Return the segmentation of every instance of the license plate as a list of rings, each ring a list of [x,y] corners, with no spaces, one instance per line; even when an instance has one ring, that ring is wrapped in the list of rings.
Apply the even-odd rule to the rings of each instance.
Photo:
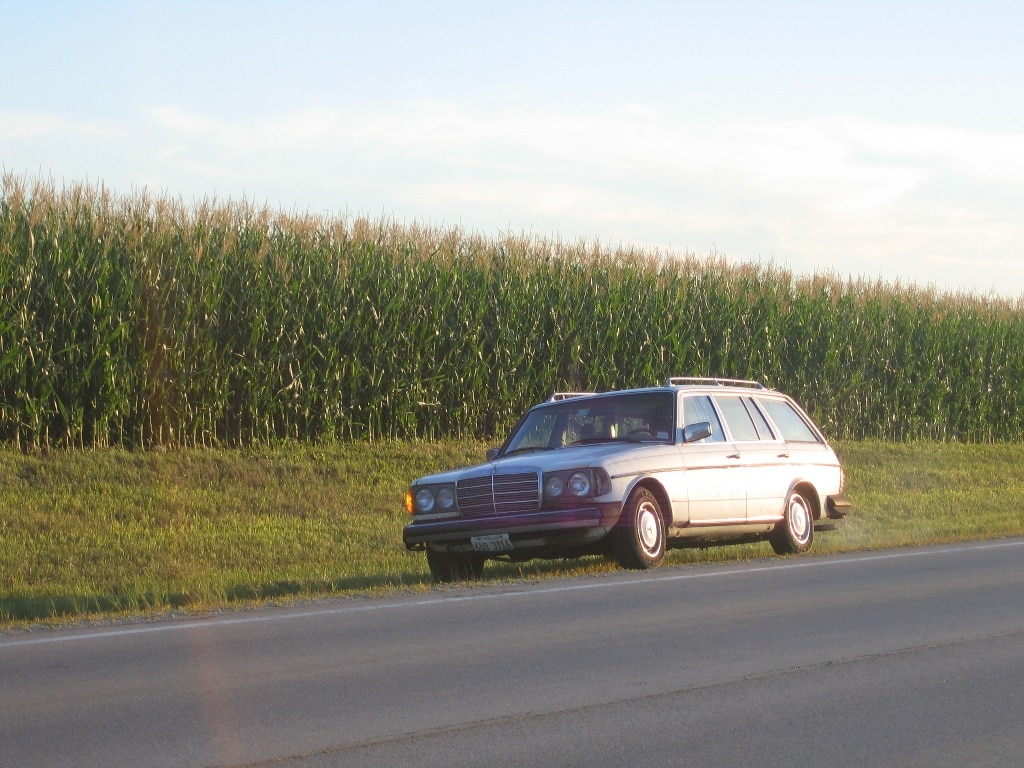
[[[501,552],[513,550],[513,546],[508,534],[497,534],[492,535],[473,537],[470,540],[475,551],[482,552]]]

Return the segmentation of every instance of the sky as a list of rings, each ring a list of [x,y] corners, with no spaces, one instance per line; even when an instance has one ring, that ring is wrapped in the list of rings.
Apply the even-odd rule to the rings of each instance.
[[[65,186],[88,181],[127,196],[142,190],[186,201],[244,199],[288,212],[377,217],[498,237],[525,233],[553,240],[632,246],[670,254],[719,255],[731,263],[758,262],[805,275],[818,274],[997,297],[1024,297],[1024,4],[1015,0],[676,0],[580,1],[230,0],[0,0],[0,171]]]

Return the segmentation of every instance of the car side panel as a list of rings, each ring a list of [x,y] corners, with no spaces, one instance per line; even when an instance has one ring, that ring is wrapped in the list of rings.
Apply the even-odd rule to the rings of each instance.
[[[686,483],[689,502],[689,524],[721,524],[727,521],[744,522],[746,515],[746,496],[743,473],[739,467],[739,454],[734,443],[715,442],[686,444],[680,447],[686,471]]]
[[[791,442],[787,443],[790,453],[794,473],[797,478],[808,481],[814,486],[823,505],[827,496],[838,494],[842,491],[842,471],[833,450],[827,445]]]
[[[783,441],[771,440],[738,444],[740,471],[744,474],[747,505],[747,522],[757,522],[778,520],[782,517],[786,495],[795,478],[795,470],[788,447]]]
[[[668,516],[671,525],[685,525],[689,519],[688,477],[685,465],[677,446],[671,445],[653,446],[648,450],[636,453],[633,458],[608,463],[604,467],[611,477],[613,488],[609,498],[623,502],[638,484],[647,480],[659,485],[664,489],[670,504],[670,510],[663,510]]]

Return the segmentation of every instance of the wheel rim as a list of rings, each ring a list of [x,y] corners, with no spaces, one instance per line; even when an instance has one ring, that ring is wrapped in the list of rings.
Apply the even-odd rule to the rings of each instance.
[[[656,555],[660,548],[660,540],[661,536],[657,510],[649,503],[644,502],[637,513],[637,531],[640,544],[643,549],[649,556]]]
[[[803,498],[799,495],[795,495],[790,498],[790,502],[787,517],[788,525],[791,533],[794,540],[801,544],[805,544],[809,539],[813,523],[812,523],[809,511]]]

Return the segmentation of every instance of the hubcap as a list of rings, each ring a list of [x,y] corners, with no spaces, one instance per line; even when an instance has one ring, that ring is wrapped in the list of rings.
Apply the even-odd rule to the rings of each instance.
[[[791,498],[788,517],[789,526],[793,536],[798,542],[805,542],[808,537],[811,525],[810,515],[802,499],[799,496]]]
[[[640,542],[646,552],[652,554],[657,551],[659,544],[659,530],[657,517],[657,513],[650,504],[643,504],[638,512],[638,518],[637,525]]]

